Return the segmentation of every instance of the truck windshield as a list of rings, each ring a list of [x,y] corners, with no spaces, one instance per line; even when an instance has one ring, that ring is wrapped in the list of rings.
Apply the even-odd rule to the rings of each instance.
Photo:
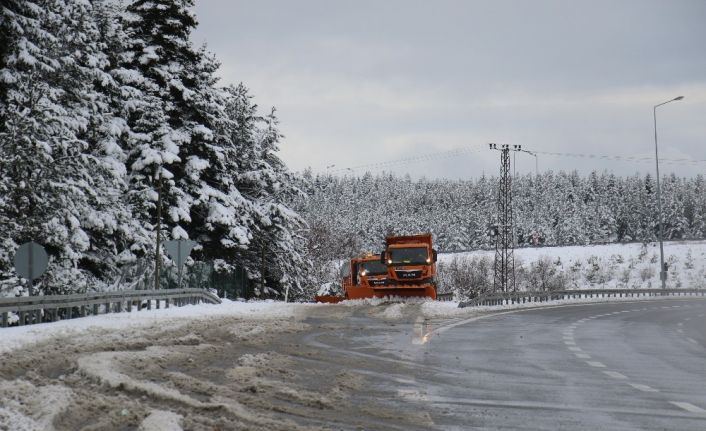
[[[378,275],[387,274],[387,267],[383,264],[378,261],[365,261],[360,264],[361,272],[364,271],[366,272],[362,275]]]
[[[427,264],[428,253],[426,248],[422,247],[417,247],[415,248],[394,248],[390,249],[390,259],[392,260],[392,264]]]

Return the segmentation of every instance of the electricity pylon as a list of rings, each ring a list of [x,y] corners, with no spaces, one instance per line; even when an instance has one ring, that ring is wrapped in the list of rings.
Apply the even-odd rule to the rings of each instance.
[[[501,158],[500,176],[497,205],[497,221],[491,232],[496,241],[494,267],[494,275],[493,290],[505,292],[516,291],[514,257],[514,237],[512,195],[512,178],[509,153],[511,150],[509,145],[505,145],[489,144],[491,150],[500,150]],[[521,146],[515,145],[512,151],[521,151]]]

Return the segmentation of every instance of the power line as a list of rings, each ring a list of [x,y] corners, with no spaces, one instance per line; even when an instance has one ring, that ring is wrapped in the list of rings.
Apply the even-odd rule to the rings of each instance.
[[[326,172],[336,174],[356,171],[366,169],[370,170],[387,168],[402,165],[444,159],[462,155],[472,154],[481,152],[481,149],[472,148],[471,145],[488,145],[486,144],[469,144],[469,146],[411,157],[359,165],[343,168],[331,169],[336,166],[332,164],[326,166]],[[651,156],[641,156],[619,155],[587,153],[575,153],[540,151],[531,151],[521,150],[534,156],[539,155],[578,158],[645,163],[653,163],[655,159]],[[695,164],[706,163],[706,159],[676,158],[672,159],[668,158],[660,158],[660,161],[668,164]]]
[[[643,162],[653,163],[655,159],[653,156],[631,156],[611,155],[601,154],[579,153],[547,152],[545,151],[533,151],[537,154],[562,157],[585,158],[592,159],[611,160],[620,161]],[[681,158],[677,159],[659,158],[660,162],[679,164],[688,164],[702,163],[706,162],[706,159],[699,159]]]
[[[477,149],[465,147],[455,149],[406,158],[389,160],[387,161],[366,164],[343,168],[326,170],[327,172],[334,173],[341,173],[349,171],[354,171],[364,169],[377,169],[384,168],[411,163],[425,162],[426,161],[443,159],[462,155],[466,155],[481,152],[481,148]]]

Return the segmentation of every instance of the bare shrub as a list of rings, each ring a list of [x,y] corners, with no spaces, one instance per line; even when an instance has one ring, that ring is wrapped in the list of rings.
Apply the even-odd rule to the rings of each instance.
[[[526,284],[527,290],[552,291],[559,290],[563,290],[567,288],[568,281],[568,277],[561,269],[561,261],[553,261],[548,256],[543,256],[537,260],[531,263],[523,280]]]
[[[655,276],[655,270],[654,268],[650,266],[651,267],[645,267],[640,270],[639,274],[642,281],[643,282],[644,282],[651,279]]]
[[[455,296],[465,299],[473,298],[477,296],[492,290],[493,278],[493,263],[491,259],[486,256],[456,256],[449,262],[439,262],[437,270],[437,281],[439,288],[439,292],[454,292]]]

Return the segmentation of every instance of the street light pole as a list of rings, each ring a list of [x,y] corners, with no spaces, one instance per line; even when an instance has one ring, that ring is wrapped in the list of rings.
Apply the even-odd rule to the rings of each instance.
[[[661,106],[674,101],[678,101],[684,99],[683,95],[656,105],[653,108],[654,129],[655,145],[656,175],[658,210],[659,233],[660,253],[660,276],[662,289],[666,289],[667,272],[665,267],[664,256],[663,237],[664,239],[662,207],[661,197],[660,178],[659,168],[658,145],[657,128],[656,111],[657,107]]]

